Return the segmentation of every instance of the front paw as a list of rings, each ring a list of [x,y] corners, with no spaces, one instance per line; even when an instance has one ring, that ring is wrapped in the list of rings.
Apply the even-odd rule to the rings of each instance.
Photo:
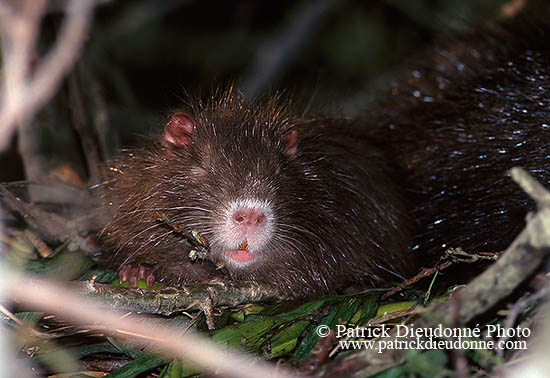
[[[142,279],[146,282],[148,288],[152,288],[152,287],[155,282],[155,275],[152,268],[151,268],[146,265],[142,265],[133,263],[125,264],[120,268],[118,275],[119,275],[119,282],[122,283],[127,281],[130,287],[136,287],[139,280]]]

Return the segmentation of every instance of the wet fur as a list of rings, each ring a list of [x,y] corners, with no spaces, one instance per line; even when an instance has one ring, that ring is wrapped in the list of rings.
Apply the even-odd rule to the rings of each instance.
[[[433,258],[447,248],[459,246],[469,251],[499,251],[505,249],[522,229],[527,212],[534,208],[534,204],[508,176],[507,171],[514,166],[521,166],[527,169],[546,187],[550,187],[550,43],[550,5],[539,3],[540,7],[501,25],[492,25],[444,48],[436,48],[431,51],[431,63],[422,62],[414,65],[403,79],[395,83],[389,96],[378,105],[379,114],[371,118],[372,134],[382,148],[399,157],[396,161],[401,169],[412,205],[410,210],[416,221],[416,237],[412,247],[420,259]]]

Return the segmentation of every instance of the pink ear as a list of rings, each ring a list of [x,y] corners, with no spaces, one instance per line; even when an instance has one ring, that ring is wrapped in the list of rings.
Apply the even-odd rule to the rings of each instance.
[[[166,123],[163,135],[163,139],[166,144],[178,147],[183,147],[188,146],[191,142],[191,137],[195,127],[195,122],[191,116],[184,112],[178,112],[173,114],[168,122]]]
[[[287,155],[294,155],[297,151],[298,133],[295,129],[291,129],[285,133],[283,137],[284,149],[284,153]]]

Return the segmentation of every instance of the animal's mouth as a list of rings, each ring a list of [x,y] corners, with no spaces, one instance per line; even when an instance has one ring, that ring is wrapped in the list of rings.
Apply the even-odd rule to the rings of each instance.
[[[232,262],[238,265],[245,265],[253,261],[257,256],[255,253],[249,251],[248,247],[248,243],[245,239],[238,247],[238,248],[234,250],[230,250],[225,252],[225,256]]]

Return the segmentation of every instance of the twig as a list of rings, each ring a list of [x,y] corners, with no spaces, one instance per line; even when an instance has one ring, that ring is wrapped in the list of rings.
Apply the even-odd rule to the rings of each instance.
[[[122,367],[133,360],[127,359],[114,359],[110,360],[96,359],[91,360],[87,359],[88,360],[82,360],[78,361],[80,369],[85,371],[90,370],[94,372],[98,372],[99,371],[103,373],[107,372],[111,372],[117,369]],[[89,375],[83,374],[84,377]]]
[[[79,54],[87,33],[91,18],[94,0],[75,0],[68,2],[65,12],[65,18],[60,31],[56,43],[34,71],[34,75],[30,78],[30,65],[38,34],[39,21],[45,10],[45,0],[25,0],[20,3],[15,1],[21,11],[20,15],[14,10],[5,5],[0,8],[0,23],[3,36],[2,50],[4,57],[4,71],[3,102],[0,108],[0,151],[8,144],[12,133],[19,123],[24,123],[31,119],[40,107],[50,98],[60,85],[62,79],[75,62]]]
[[[249,378],[264,377],[277,377],[281,378],[296,376],[280,368],[274,369],[266,363],[254,360],[244,355],[216,347],[213,343],[195,334],[181,334],[181,330],[158,325],[145,324],[142,319],[138,319],[132,316],[120,320],[120,314],[107,312],[98,307],[97,302],[86,301],[76,295],[68,289],[43,280],[33,280],[18,278],[9,273],[4,273],[2,281],[7,297],[20,303],[26,307],[52,313],[81,325],[92,326],[116,337],[125,334],[127,338],[156,347],[161,351],[177,358],[181,358],[201,368],[224,376]]]
[[[504,324],[504,336],[500,339],[503,346],[508,339],[508,334],[507,330],[513,327],[517,318],[522,311],[530,305],[535,302],[546,296],[550,295],[550,287],[546,286],[541,289],[535,293],[515,303],[507,317]],[[499,349],[497,353],[499,357],[503,357],[505,349]]]
[[[443,270],[447,268],[452,265],[453,261],[447,261],[438,264],[434,267],[430,268],[424,268],[417,274],[413,277],[404,281],[396,287],[389,291],[383,294],[381,298],[382,301],[392,296],[422,279],[423,278],[428,277],[435,273],[435,272]]]
[[[82,88],[79,78],[79,70],[75,70],[68,78],[69,100],[73,126],[79,135],[89,174],[89,181],[95,183],[100,181],[101,173],[100,165],[101,161],[99,149],[96,139],[92,131],[83,97]]]
[[[332,330],[330,330],[329,336],[320,338],[309,354],[306,359],[305,359],[299,363],[299,369],[303,371],[304,370],[311,371],[317,366],[321,366],[327,362],[331,358],[334,351],[332,346],[336,339],[336,333]]]
[[[33,187],[42,191],[43,199],[47,199],[52,204],[62,204],[66,206],[71,205],[71,214],[55,213],[42,208],[40,204],[28,203],[15,195],[7,188],[14,188],[9,184],[5,185],[0,184],[0,203],[5,205],[5,209],[17,214],[39,238],[45,242],[54,244],[65,241],[72,235],[76,233],[85,233],[97,226],[97,214],[89,211],[95,205],[94,198],[87,192],[56,181],[46,184],[25,183],[27,188]]]
[[[213,310],[214,312],[214,306],[212,298],[212,296],[209,296],[202,305],[201,308],[205,316],[206,322],[207,325],[209,330],[214,330],[215,328],[214,315]],[[209,287],[209,291],[210,293],[210,289]]]
[[[13,321],[18,325],[23,327],[24,325],[22,321],[18,318],[10,311],[4,306],[0,304],[0,312],[1,312]]]
[[[374,319],[370,320],[365,326],[370,326],[382,324],[387,322],[390,320],[401,318],[407,316],[411,316],[411,315],[419,313],[419,311],[417,307],[406,310],[397,311],[395,312],[386,314]]]
[[[193,248],[189,253],[189,258],[193,261],[199,259],[206,259],[209,254],[209,246],[207,241],[202,235],[195,231],[183,229],[182,227],[174,222],[165,214],[159,211],[155,211],[156,217],[157,215],[159,221],[164,223],[173,229],[173,231],[181,235],[190,243]]]
[[[515,182],[537,203],[537,207],[541,208],[546,207],[550,207],[550,192],[543,187],[539,182],[530,176],[528,172],[523,169],[519,167],[515,167],[510,170],[510,173]]]
[[[71,287],[81,294],[97,299],[101,299],[102,306],[114,309],[156,314],[170,315],[175,312],[194,310],[204,310],[205,304],[212,301],[212,307],[233,307],[247,303],[280,301],[288,298],[271,287],[263,287],[248,283],[232,283],[200,284],[191,285],[181,288],[167,288],[159,290],[148,290],[137,288],[131,288],[89,282],[71,282]]]
[[[452,359],[455,375],[456,378],[464,378],[469,377],[468,364],[463,354],[463,352],[457,349],[453,349],[451,352]],[[462,305],[460,296],[455,296],[450,302],[450,307],[452,323],[450,325],[453,329],[460,325],[459,319],[460,321],[459,313],[461,305]]]
[[[473,254],[465,252],[459,248],[445,250],[445,255],[441,258],[441,262],[431,268],[425,268],[413,277],[404,281],[396,287],[382,295],[381,300],[384,300],[392,296],[422,279],[430,276],[437,272],[445,269],[458,262],[463,263],[473,263],[482,260],[497,260],[499,253],[486,252],[482,253],[475,253]],[[467,258],[461,258],[458,256],[464,256]]]
[[[23,235],[27,238],[34,247],[40,256],[42,258],[46,258],[52,255],[53,253],[52,249],[43,241],[29,229],[27,229],[23,231]]]
[[[8,209],[17,213],[21,216],[30,228],[37,233],[41,239],[47,242],[52,242],[58,240],[56,236],[52,233],[38,221],[37,216],[38,215],[33,206],[22,201],[8,190],[4,186],[0,184],[0,192],[2,195],[2,203],[4,203]]]
[[[108,106],[103,94],[103,89],[94,75],[84,62],[80,61],[78,67],[86,86],[90,89],[87,97],[90,104],[93,123],[101,156],[104,162],[111,160],[112,156],[112,151],[119,149],[118,135],[112,131],[109,114]]]

